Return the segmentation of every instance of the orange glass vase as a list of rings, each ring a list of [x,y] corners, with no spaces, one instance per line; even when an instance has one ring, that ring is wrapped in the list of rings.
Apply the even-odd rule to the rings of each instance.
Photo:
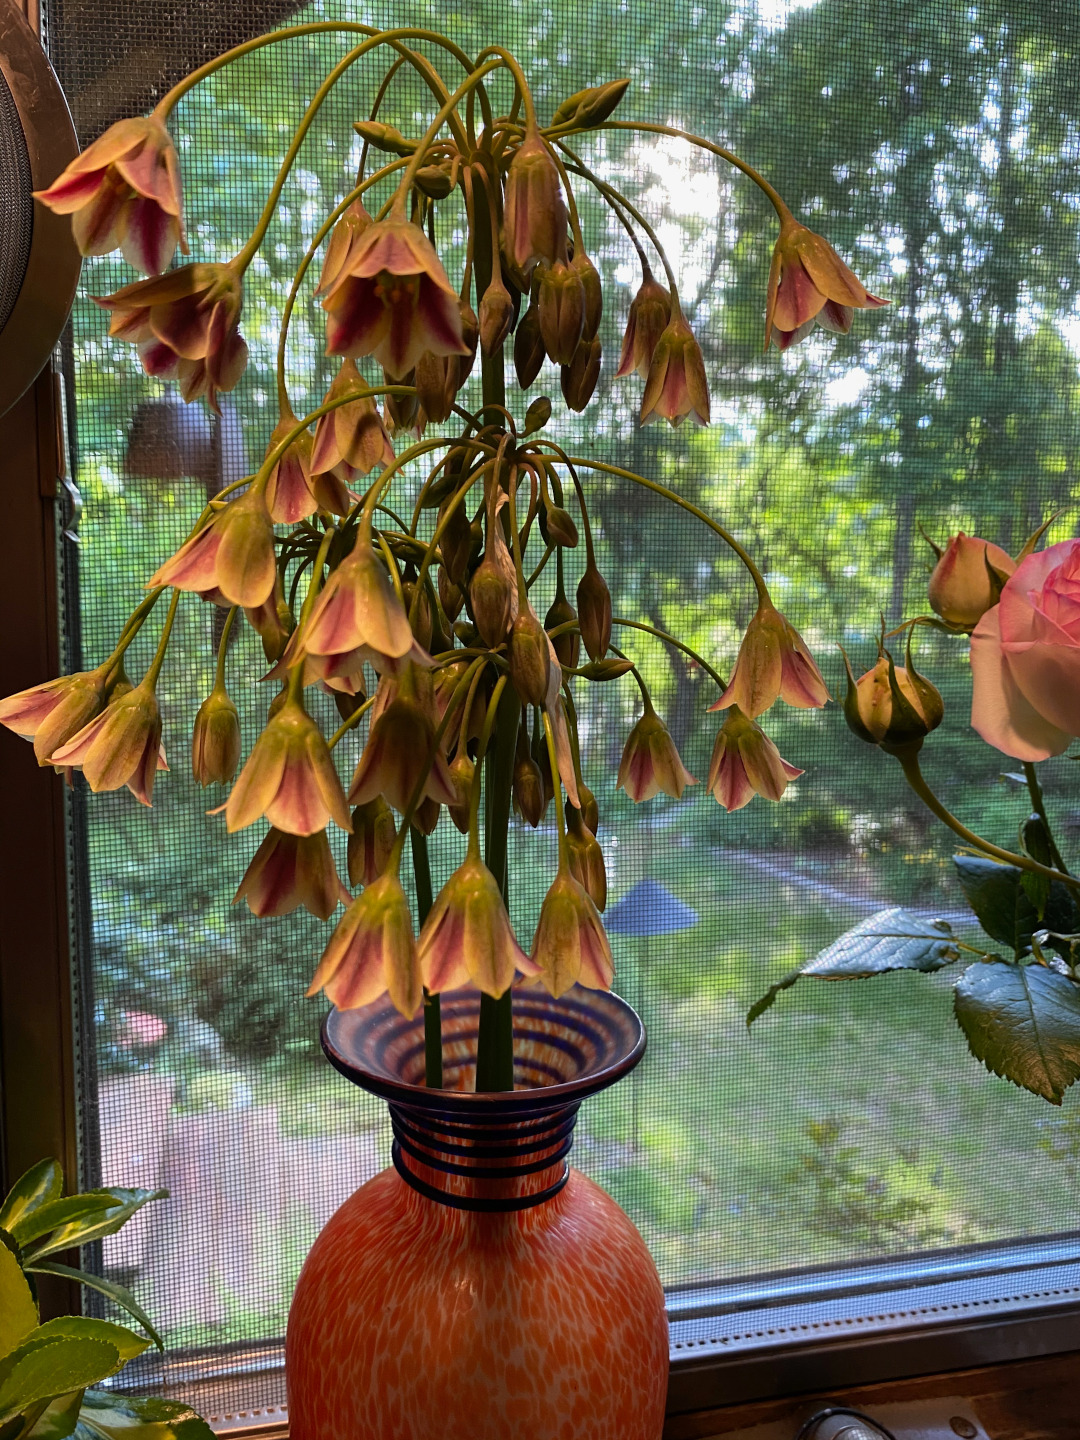
[[[649,1252],[633,1223],[605,1192],[566,1163],[580,1101],[626,1075],[644,1054],[644,1030],[635,1012],[615,995],[576,989],[557,1000],[531,992],[515,994],[515,1091],[473,1093],[478,1006],[474,991],[443,995],[444,1084],[442,1091],[425,1088],[422,1019],[404,1020],[387,1001],[328,1016],[322,1042],[330,1061],[352,1081],[389,1101],[394,1134],[393,1165],[363,1186],[330,1218],[301,1270],[289,1318],[285,1353],[292,1440],[661,1440],[667,1384],[668,1332],[662,1286]]]

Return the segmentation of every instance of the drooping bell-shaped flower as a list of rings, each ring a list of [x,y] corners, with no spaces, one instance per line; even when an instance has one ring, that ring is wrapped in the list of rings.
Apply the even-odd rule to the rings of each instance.
[[[218,683],[201,705],[194,722],[192,748],[192,768],[194,780],[203,788],[212,783],[227,784],[233,779],[239,762],[241,747],[241,734],[237,708],[227,693],[223,683]]]
[[[538,262],[553,264],[558,258],[565,258],[567,222],[567,213],[558,171],[548,147],[535,129],[527,135],[513,156],[506,178],[503,211],[503,248],[508,264],[527,279]]]
[[[818,708],[826,704],[830,695],[816,663],[798,632],[768,600],[762,600],[744,635],[731,679],[721,698],[708,708],[713,711],[736,705],[752,720],[766,711],[780,698],[795,708]]]
[[[614,974],[614,965],[609,942],[596,906],[582,885],[565,869],[560,869],[543,902],[534,937],[530,958],[539,969],[541,981],[556,999],[576,983],[594,989],[610,989]]]
[[[362,804],[382,795],[399,813],[404,813],[416,789],[420,785],[420,796],[447,805],[455,803],[457,796],[442,748],[435,745],[435,724],[414,683],[400,686],[386,708],[373,719],[369,735],[355,772],[349,794],[350,803]]]
[[[392,585],[385,567],[372,548],[370,529],[361,525],[353,551],[331,573],[318,597],[301,639],[302,650],[310,655],[332,655],[343,654],[364,647],[394,660],[410,654],[415,642],[407,614]]]
[[[585,290],[580,275],[569,265],[560,260],[553,264],[541,266],[538,272],[538,315],[541,333],[548,357],[557,365],[570,365],[583,335],[585,316]]]
[[[145,678],[138,687],[115,694],[105,709],[48,757],[50,763],[63,767],[81,768],[92,792],[109,791],[126,786],[141,803],[150,806],[155,777],[159,768],[167,768],[161,746],[161,717],[153,683]]]
[[[678,307],[658,340],[650,364],[640,412],[641,425],[664,418],[677,427],[690,414],[699,425],[708,425],[710,417],[710,401],[703,357],[698,342]]]
[[[870,294],[825,239],[788,216],[782,223],[772,258],[768,287],[765,332],[765,348],[774,343],[782,350],[801,340],[817,325],[837,333],[849,333],[854,309],[878,307],[890,303]]]
[[[560,385],[567,407],[578,414],[585,409],[595,390],[600,374],[602,362],[602,346],[598,337],[580,341],[571,363],[560,369]]]
[[[348,805],[323,734],[296,699],[287,697],[279,710],[268,719],[223,808],[230,834],[248,826],[264,815],[272,826],[291,834],[310,835],[324,829],[331,818],[345,832],[351,829]]]
[[[151,376],[178,380],[185,402],[205,394],[212,409],[219,410],[217,394],[234,389],[246,367],[248,350],[237,329],[242,307],[242,278],[226,263],[202,263],[183,266],[162,276],[134,283],[95,301],[111,312],[109,335],[136,343],[144,370]]]
[[[669,291],[655,279],[650,268],[644,264],[642,283],[631,304],[616,377],[622,378],[636,372],[644,382],[648,380],[654,354],[671,317],[671,296]]]
[[[516,941],[497,881],[472,848],[461,866],[452,874],[437,897],[419,936],[418,956],[425,985],[433,994],[471,984],[493,997],[501,996],[512,983],[516,971],[531,975],[538,972]]]
[[[180,590],[212,596],[246,609],[259,607],[274,593],[277,574],[273,529],[262,490],[251,485],[242,495],[219,508],[204,527],[161,566],[148,583],[147,588],[168,585]]]
[[[685,788],[698,782],[684,767],[670,733],[647,700],[645,712],[633,728],[625,744],[619,768],[616,788],[622,788],[636,804],[648,800],[660,791],[680,800]]]
[[[81,255],[102,255],[119,248],[130,265],[149,274],[158,275],[170,264],[178,243],[186,255],[189,249],[183,232],[181,179],[175,148],[164,122],[155,115],[119,120],[69,164],[50,186],[33,194],[56,214],[71,214],[73,236]]]
[[[293,524],[313,514],[318,507],[313,491],[311,473],[312,436],[306,429],[295,437],[273,465],[268,475],[264,493],[271,519],[276,523]],[[271,435],[266,452],[266,459],[296,427],[296,417],[290,411],[282,416]],[[347,501],[343,510],[339,509],[337,513],[347,513]]]
[[[307,994],[314,995],[321,989],[338,1009],[349,1009],[368,1004],[387,991],[396,1008],[408,1018],[415,1014],[422,1000],[422,984],[409,905],[396,873],[380,876],[353,901],[340,920],[322,956]]]
[[[327,352],[355,357],[372,354],[395,381],[407,375],[426,351],[439,356],[469,353],[463,337],[459,300],[432,245],[419,226],[398,215],[368,225],[354,245],[347,264],[324,294],[322,304],[327,313]]]
[[[339,878],[325,829],[306,836],[295,835],[271,827],[256,851],[240,883],[232,903],[245,899],[252,914],[261,917],[283,916],[302,906],[321,920],[327,920],[340,901],[347,906],[351,900],[350,894]]]
[[[601,913],[606,909],[607,881],[603,851],[594,834],[585,823],[581,811],[571,804],[566,809],[566,837],[569,869],[574,878],[578,880]]]
[[[39,684],[0,700],[0,724],[32,742],[39,765],[48,765],[53,752],[61,747],[100,712],[105,701],[108,673],[107,664],[95,670],[62,677]]]
[[[743,808],[756,794],[773,801],[781,799],[789,783],[801,776],[804,772],[782,759],[776,746],[757,724],[734,705],[728,710],[716,739],[711,757],[707,787],[718,802],[729,812]]]
[[[332,231],[316,293],[321,295],[332,289],[339,279],[347,270],[359,240],[373,222],[361,199],[357,198],[349,206],[336,223]]]
[[[358,476],[365,476],[378,466],[383,467],[393,462],[396,454],[373,397],[362,394],[368,387],[352,359],[345,358],[325,398],[326,403],[354,392],[359,392],[356,399],[340,405],[320,417],[316,427],[310,466],[313,475],[332,473],[347,485]]]
[[[385,870],[397,836],[396,822],[392,811],[380,795],[373,800],[356,807],[353,812],[353,828],[347,843],[347,862],[350,883],[355,887],[368,886],[374,883]]]

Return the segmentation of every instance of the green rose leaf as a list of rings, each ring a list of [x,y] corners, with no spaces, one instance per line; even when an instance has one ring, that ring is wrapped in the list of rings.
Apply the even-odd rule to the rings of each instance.
[[[96,1190],[45,1205],[23,1222],[30,1234],[23,1234],[20,1227],[15,1237],[24,1248],[27,1267],[45,1256],[88,1243],[118,1231],[128,1219],[148,1202],[169,1196],[167,1190],[126,1189],[118,1188]],[[64,1206],[72,1206],[70,1213],[62,1211]],[[55,1217],[55,1224],[46,1224]]]
[[[806,965],[783,978],[754,1003],[747,1015],[748,1026],[773,1005],[779,994],[804,978],[835,980],[865,978],[898,970],[935,971],[959,959],[952,931],[946,921],[924,921],[899,906],[878,913],[861,922],[824,949]]]
[[[0,1208],[0,1228],[12,1233],[18,1221],[25,1215],[35,1210],[47,1202],[59,1199],[63,1188],[63,1175],[61,1167],[55,1160],[47,1159],[32,1167],[13,1186]]]
[[[1059,1105],[1066,1089],[1080,1076],[1080,986],[1063,975],[1039,965],[1016,966],[998,961],[970,966],[956,983],[954,1001],[956,1018],[966,1036],[971,1053],[992,1072]]]
[[[53,1261],[45,1260],[27,1267],[33,1273],[50,1274],[73,1280],[106,1296],[135,1319],[145,1330],[159,1350],[164,1350],[163,1342],[146,1313],[126,1287],[88,1272]]]
[[[1039,914],[1040,892],[1032,897],[1023,884],[1024,873],[1020,867],[1001,864],[986,857],[957,854],[954,860],[965,896],[986,934],[994,940],[1011,947],[1017,956],[1027,950],[1033,933],[1043,927],[1061,934],[1072,933],[1076,924],[1076,909],[1068,888],[1058,882],[1050,882],[1043,904],[1042,919]]]
[[[83,1390],[77,1390],[69,1394],[61,1396],[51,1402],[29,1432],[27,1440],[64,1440],[75,1431],[83,1396]]]
[[[0,1246],[0,1357],[6,1356],[18,1346],[38,1325],[38,1312],[29,1286],[16,1257],[6,1246]]]
[[[92,1384],[116,1372],[124,1364],[116,1347],[101,1339],[58,1336],[41,1342],[33,1336],[0,1362],[0,1424],[7,1422],[31,1406]]]
[[[214,1440],[214,1433],[206,1422],[192,1410],[183,1404],[154,1397],[132,1397],[91,1390],[86,1393],[74,1440],[152,1440]]]

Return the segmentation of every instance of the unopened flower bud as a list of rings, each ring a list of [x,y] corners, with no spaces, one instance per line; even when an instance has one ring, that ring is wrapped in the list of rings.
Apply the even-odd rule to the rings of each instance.
[[[944,711],[941,695],[930,682],[915,672],[911,664],[909,645],[908,667],[896,667],[889,652],[882,650],[874,667],[856,681],[845,653],[844,658],[848,684],[843,709],[848,726],[858,738],[881,747],[890,753],[900,753],[921,747],[924,738],[941,723]]]
[[[440,536],[440,546],[442,561],[450,578],[456,585],[461,586],[466,578],[472,553],[473,533],[462,501],[447,515],[448,501],[439,507],[437,524],[442,525],[445,517],[445,525]]]
[[[599,378],[602,361],[602,347],[598,338],[581,341],[570,364],[560,370],[560,383],[564,399],[571,410],[580,413],[586,407],[594,392]]]
[[[596,337],[603,314],[603,298],[602,285],[599,273],[587,254],[582,250],[575,253],[569,269],[582,281],[585,300],[583,330],[582,339],[591,340]]]
[[[433,626],[433,619],[431,602],[426,585],[420,588],[418,601],[416,601],[417,587],[417,574],[413,566],[409,564],[402,582],[402,592],[405,611],[410,618],[410,624],[414,638],[423,649],[428,650],[431,645]]]
[[[669,291],[656,280],[646,265],[642,283],[631,305],[616,378],[621,378],[635,372],[644,380],[648,379],[650,369],[657,346],[669,322],[671,311],[671,297]]]
[[[401,394],[387,393],[384,398],[384,410],[386,425],[392,434],[402,431],[415,429],[420,419],[420,402],[416,392]],[[384,383],[388,385],[415,386],[415,371],[411,370],[399,380],[395,380],[384,370]]]
[[[450,577],[444,565],[438,570],[438,591],[440,604],[446,617],[451,624],[457,617],[464,602],[464,592]]]
[[[357,806],[352,813],[352,829],[347,842],[347,861],[350,884],[354,887],[371,885],[383,873],[396,839],[396,824],[392,809],[380,795],[369,802]]]
[[[542,537],[547,544],[573,548],[577,546],[579,538],[576,525],[572,517],[566,509],[552,503],[542,503],[539,510],[539,524]]]
[[[417,806],[412,817],[411,824],[416,831],[425,836],[431,835],[437,827],[441,812],[441,807],[440,803],[427,795]]]
[[[538,316],[541,333],[547,355],[557,365],[570,365],[582,337],[585,313],[585,291],[580,277],[566,264],[560,261],[542,268],[539,273]]]
[[[192,750],[192,766],[194,779],[202,788],[212,783],[228,784],[236,773],[241,751],[241,736],[237,708],[222,685],[216,685],[200,707],[194,723]]]
[[[552,413],[552,407],[550,399],[544,395],[530,403],[526,413],[524,427],[522,433],[523,437],[527,437],[540,431],[547,425]]]
[[[519,323],[515,333],[514,354],[515,369],[520,387],[524,391],[532,385],[541,370],[545,357],[545,348],[540,326],[538,306],[532,303]]]
[[[450,416],[457,388],[451,382],[457,377],[450,375],[452,356],[438,356],[426,351],[417,362],[414,375],[418,398],[429,420],[440,424]]]
[[[964,629],[974,628],[985,613],[998,602],[1002,586],[1016,568],[1016,562],[999,546],[960,532],[949,540],[946,550],[940,556],[927,584],[931,607],[947,624]]]
[[[585,825],[580,811],[572,805],[566,805],[566,835],[569,867],[571,873],[583,887],[601,914],[606,907],[607,883],[603,852],[594,835]]]
[[[576,92],[561,103],[554,113],[551,124],[552,128],[568,125],[580,128],[587,128],[599,125],[610,116],[621,101],[630,83],[627,77]]]
[[[455,803],[446,807],[453,823],[460,833],[468,834],[469,825],[471,794],[475,771],[474,763],[465,750],[460,750],[449,768],[451,778],[457,797]]]
[[[543,777],[527,746],[519,746],[513,773],[512,792],[515,809],[524,821],[534,829],[539,826],[548,805]]]
[[[385,153],[392,153],[404,158],[410,157],[417,148],[417,141],[405,138],[399,130],[392,126],[375,120],[355,121],[353,127],[366,142]]]
[[[496,559],[493,546],[489,545],[469,584],[469,598],[471,611],[485,645],[493,649],[505,641],[513,620],[513,606],[516,593],[513,576]]]
[[[590,560],[579,583],[577,591],[577,605],[581,638],[590,657],[596,661],[603,660],[610,644],[612,621],[612,604],[609,589],[594,562]]]
[[[575,630],[569,630],[553,637],[552,643],[561,666],[567,669],[576,669],[580,656],[580,634]],[[577,617],[576,611],[564,595],[557,595],[545,617],[545,629],[549,634],[562,625],[572,623],[576,625]]]
[[[592,682],[602,683],[619,679],[635,668],[632,660],[620,657],[609,657],[600,661],[590,662],[581,668],[579,672],[583,678]]]
[[[439,165],[420,166],[414,177],[414,184],[423,194],[432,199],[439,200],[447,198],[451,192],[450,172]]]
[[[503,213],[503,246],[508,263],[528,277],[537,262],[553,263],[565,249],[567,218],[558,170],[547,146],[537,131],[533,130],[524,140],[514,155],[506,177]]]
[[[581,805],[581,811],[583,822],[594,835],[598,835],[599,827],[599,820],[598,807],[595,795],[580,779],[577,786]]]
[[[545,704],[551,675],[550,646],[544,627],[529,606],[519,612],[512,626],[510,636],[509,663],[511,680],[523,703],[538,706]]]
[[[512,299],[500,277],[496,274],[481,299],[479,314],[479,338],[482,351],[489,355],[496,353],[503,344],[513,324],[514,308]]]

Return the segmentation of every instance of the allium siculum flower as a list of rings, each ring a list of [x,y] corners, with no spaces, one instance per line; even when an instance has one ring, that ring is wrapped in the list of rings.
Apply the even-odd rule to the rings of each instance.
[[[203,263],[183,266],[160,277],[137,282],[95,302],[111,312],[109,335],[136,343],[144,370],[151,376],[178,380],[185,402],[205,394],[212,409],[219,410],[217,393],[233,390],[247,365],[248,349],[237,328],[242,307],[242,278],[226,263]]]
[[[515,369],[520,387],[523,391],[528,389],[538,376],[546,357],[546,352],[540,327],[538,308],[534,302],[528,308],[520,321],[515,332],[514,351]]]
[[[331,573],[318,597],[300,641],[301,653],[324,656],[345,654],[362,647],[392,659],[401,659],[414,649],[414,638],[405,609],[395,592],[384,565],[376,556],[372,547],[370,526],[361,524],[353,550]]]
[[[394,1006],[410,1019],[422,1003],[422,984],[409,905],[396,874],[386,873],[368,886],[343,914],[323,954],[307,994],[311,996],[321,990],[338,1009],[352,1009],[369,1003],[388,991]]]
[[[707,787],[718,802],[729,812],[742,808],[757,794],[773,801],[779,801],[788,785],[804,773],[781,758],[776,746],[756,723],[734,705],[728,710],[715,742],[710,763]]]
[[[166,585],[251,609],[259,608],[275,591],[277,571],[272,524],[262,489],[252,485],[241,495],[217,509],[206,526],[160,567],[147,584],[147,588]]]
[[[436,993],[471,984],[497,999],[512,984],[516,970],[532,976],[538,970],[518,945],[497,882],[472,845],[465,860],[441,889],[419,935],[418,955],[423,981],[429,991]]]
[[[355,808],[353,812],[353,828],[347,843],[347,863],[350,883],[355,887],[372,885],[385,870],[397,836],[396,822],[392,811],[380,795],[373,800]]]
[[[965,629],[974,629],[988,609],[997,604],[1003,584],[1016,569],[1016,562],[999,546],[961,532],[951,538],[944,552],[938,551],[938,560],[928,582],[928,598],[933,609],[947,624]]]
[[[396,454],[373,397],[361,394],[368,387],[352,359],[344,359],[323,403],[338,399],[354,391],[361,392],[355,400],[340,405],[320,417],[316,426],[310,466],[313,475],[333,474],[346,485],[358,476],[366,476],[377,466],[382,468],[393,462]]]
[[[503,213],[503,247],[507,263],[528,279],[538,261],[551,265],[558,259],[565,259],[567,216],[558,170],[547,146],[537,131],[533,130],[524,140],[513,157],[506,177]]]
[[[626,741],[619,768],[616,788],[622,788],[636,804],[651,798],[661,791],[679,800],[687,786],[698,783],[683,764],[670,733],[647,700],[645,712],[634,727]]]
[[[164,122],[154,115],[118,121],[70,163],[53,184],[34,195],[56,214],[71,214],[73,236],[81,255],[102,255],[119,248],[130,265],[149,274],[158,275],[170,264],[178,243],[186,255],[189,249],[183,232],[181,179],[175,148]]]
[[[581,811],[569,804],[566,808],[566,835],[569,869],[574,878],[578,880],[601,913],[606,908],[607,882],[603,851],[594,834],[586,825]]]
[[[882,648],[875,666],[856,681],[845,653],[844,659],[847,676],[847,691],[843,704],[845,719],[854,734],[866,742],[879,745],[888,752],[918,749],[926,735],[938,726],[943,718],[944,708],[940,694],[931,683],[915,671],[909,652],[907,666],[895,666],[889,653]]]
[[[640,422],[643,426],[653,420],[666,419],[676,428],[690,414],[699,425],[708,425],[710,417],[710,398],[702,353],[689,325],[676,305],[671,319],[658,340],[650,364],[640,412]]]
[[[820,708],[831,698],[817,666],[800,635],[768,600],[762,600],[742,639],[734,672],[721,698],[708,708],[710,712],[737,705],[751,720],[768,710],[779,697],[795,708]]]
[[[444,754],[434,743],[435,726],[426,706],[421,703],[415,685],[399,687],[394,698],[373,720],[368,738],[357,766],[349,793],[350,803],[362,804],[382,795],[398,812],[404,813],[415,790],[423,782],[420,796],[448,805],[455,803],[457,796]]]
[[[469,829],[472,787],[475,776],[475,764],[466,751],[460,749],[449,766],[449,771],[456,794],[455,804],[447,806],[451,821],[460,833],[467,834]]]
[[[271,665],[280,659],[295,628],[295,619],[285,599],[281,583],[280,573],[278,572],[273,589],[261,605],[246,607],[244,612],[249,622],[260,638],[265,658]]]
[[[334,226],[326,254],[316,294],[321,295],[332,289],[338,280],[346,271],[361,237],[374,221],[359,198],[352,202]]]
[[[62,677],[39,684],[0,700],[0,724],[32,742],[39,765],[48,766],[53,752],[62,746],[97,715],[105,702],[109,668],[107,664],[92,671]]]
[[[817,324],[830,331],[846,334],[850,331],[854,309],[879,307],[889,303],[870,294],[827,241],[788,215],[782,222],[773,254],[768,285],[765,331],[765,349],[773,342],[782,350],[803,339]]]
[[[318,507],[311,481],[312,435],[305,430],[293,440],[269,471],[264,491],[266,503],[272,522],[291,525],[313,514]],[[287,411],[279,421],[271,435],[264,458],[268,457],[296,426],[296,417]],[[347,504],[336,513],[347,513]]]
[[[192,768],[194,780],[203,788],[212,783],[227,784],[233,779],[239,762],[241,747],[241,735],[237,708],[227,693],[224,684],[218,683],[200,707],[194,723],[192,747]]]
[[[327,289],[322,302],[327,314],[327,353],[357,357],[372,354],[394,380],[401,381],[426,351],[436,355],[467,354],[458,295],[450,283],[434,248],[420,228],[400,215],[368,225],[352,249],[347,264]]]
[[[331,818],[345,832],[351,828],[348,806],[324,736],[296,698],[287,697],[279,710],[269,718],[223,807],[229,833],[243,829],[264,815],[271,825],[292,835],[309,835],[324,829]]]
[[[648,380],[654,354],[671,317],[671,296],[669,291],[655,279],[650,268],[644,264],[642,283],[631,304],[616,377],[622,378],[636,372],[644,382]]]
[[[262,918],[289,914],[302,906],[321,920],[327,920],[341,900],[347,907],[352,897],[339,878],[325,829],[306,836],[299,836],[271,827],[256,851],[243,877],[233,900],[234,904],[244,897],[252,914]]]
[[[81,768],[92,792],[115,790],[126,786],[141,803],[150,806],[156,771],[168,768],[161,747],[161,718],[153,683],[145,678],[138,687],[115,694],[105,709],[49,756],[49,762],[58,766]]]
[[[496,273],[481,298],[478,321],[478,338],[483,354],[493,355],[503,344],[511,329],[514,319],[514,304],[500,274]]]
[[[585,316],[585,289],[579,274],[564,262],[558,261],[551,265],[544,265],[538,271],[538,314],[541,333],[548,357],[557,365],[570,365],[583,335]]]
[[[565,402],[572,411],[579,413],[585,409],[595,390],[599,378],[602,362],[602,347],[599,338],[582,339],[570,364],[560,369],[560,385]]]
[[[535,933],[530,957],[541,973],[539,979],[556,999],[577,983],[593,989],[609,990],[614,977],[614,965],[609,942],[595,904],[579,881],[566,869],[561,867],[543,902]]]

